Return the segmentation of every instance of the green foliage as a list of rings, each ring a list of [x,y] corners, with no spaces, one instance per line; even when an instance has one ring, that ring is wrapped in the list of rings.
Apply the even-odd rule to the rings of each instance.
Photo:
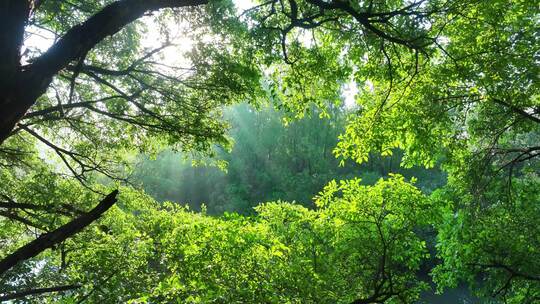
[[[513,189],[513,200],[509,203],[501,200],[497,203],[491,203],[487,206],[482,206],[477,203],[471,202],[471,207],[465,210],[450,205],[442,220],[438,225],[438,256],[443,259],[444,263],[436,267],[434,274],[436,281],[442,286],[454,286],[462,280],[466,281],[480,293],[488,296],[504,298],[508,303],[533,303],[538,294],[540,286],[535,275],[539,270],[537,249],[540,245],[538,222],[540,213],[538,204],[540,187],[538,177],[531,177],[531,179],[515,181]],[[442,201],[455,200],[456,193],[442,191],[435,196],[437,200]],[[500,190],[492,189],[489,194],[496,196],[500,195]],[[460,202],[468,196],[462,196]],[[491,197],[494,201],[498,197]]]
[[[536,190],[524,191],[527,186],[537,190],[540,123],[539,113],[538,17],[538,4],[534,1],[445,2],[427,1],[420,6],[425,14],[417,15],[415,20],[408,20],[414,13],[401,15],[376,24],[380,29],[392,23],[403,37],[416,37],[414,45],[392,41],[373,32],[357,37],[358,32],[347,30],[358,25],[349,8],[350,19],[339,14],[340,10],[330,3],[331,14],[340,21],[318,15],[317,20],[326,24],[313,28],[299,25],[284,49],[295,56],[288,65],[274,65],[279,72],[270,78],[275,88],[277,102],[297,116],[314,104],[326,109],[321,100],[334,101],[326,92],[352,80],[358,87],[356,112],[349,114],[345,129],[335,150],[338,157],[364,163],[377,154],[388,155],[397,149],[403,151],[402,165],[406,167],[417,165],[432,167],[439,162],[449,174],[449,184],[438,193],[445,193],[443,201],[452,202],[446,211],[445,220],[439,225],[437,242],[442,264],[437,271],[439,287],[455,286],[463,279],[473,284],[478,293],[509,302],[532,303],[538,300],[538,270],[534,264],[538,250],[537,230],[528,228],[518,229],[518,222],[525,226],[538,221]],[[283,29],[292,18],[271,19],[272,24]],[[310,5],[300,6],[299,16],[309,19]],[[310,66],[320,54],[333,54],[321,60],[321,67]],[[393,5],[402,5],[401,0],[381,3],[390,11]],[[301,38],[313,36],[309,43],[302,43]],[[359,2],[360,9],[369,2]],[[346,1],[342,6],[353,5]],[[422,44],[424,37],[430,41]]]
[[[0,146],[0,259],[92,208],[109,186],[121,187],[121,199],[103,218],[74,237],[0,274],[0,294],[52,285],[81,284],[80,288],[27,301],[75,303],[86,300],[94,302],[265,303],[413,303],[428,285],[416,274],[427,264],[434,264],[430,250],[439,258],[432,274],[439,291],[466,282],[478,295],[507,303],[537,303],[540,296],[539,192],[540,86],[538,2],[530,0],[452,1],[336,1],[304,0],[258,1],[258,5],[240,14],[231,1],[220,0],[201,6],[155,12],[152,21],[136,21],[92,47],[56,74],[47,92],[39,98]],[[38,1],[25,30],[40,28],[60,36],[114,1]],[[210,168],[194,169],[175,163],[176,153],[157,154],[165,149],[195,153],[195,162],[212,155],[228,162],[228,174]],[[138,190],[122,185],[133,171],[133,156],[143,154],[158,161],[144,160],[133,176],[158,200],[192,201],[199,214],[173,203],[159,203]],[[165,62],[164,50],[170,47],[174,27],[185,34],[189,50],[174,48],[175,63]],[[355,106],[345,111],[341,105],[344,86],[358,87]],[[21,59],[23,75],[44,50],[27,49]],[[407,176],[419,175],[419,185],[429,197],[397,175],[381,181],[392,170]],[[151,46],[144,44],[150,26],[156,26],[161,34]],[[440,167],[448,174],[448,183],[442,187],[443,175],[438,170],[421,170],[412,166]],[[247,106],[228,107],[243,101],[263,109],[260,113]],[[310,199],[327,183],[313,204]],[[264,108],[268,101],[280,111]],[[255,207],[260,201],[277,201]],[[278,200],[303,202],[304,206]],[[361,176],[368,186],[353,176]]]
[[[383,299],[388,303],[409,303],[418,298],[419,292],[427,287],[426,283],[415,280],[416,272],[429,255],[425,243],[413,229],[428,225],[433,215],[432,203],[419,190],[399,176],[394,176],[386,180],[380,180],[373,186],[361,185],[359,179],[330,183],[319,195],[315,203],[320,207],[313,211],[292,203],[273,202],[260,205],[252,218],[231,214],[216,218],[190,211],[173,203],[158,204],[149,197],[128,188],[122,188],[120,203],[92,228],[80,234],[65,244],[65,249],[70,250],[79,244],[85,244],[85,250],[74,250],[63,272],[65,276],[84,284],[82,288],[56,299],[67,302],[76,301],[87,295],[89,300],[104,303],[115,303],[121,301],[164,303],[176,302],[181,303],[347,303],[359,299]]]

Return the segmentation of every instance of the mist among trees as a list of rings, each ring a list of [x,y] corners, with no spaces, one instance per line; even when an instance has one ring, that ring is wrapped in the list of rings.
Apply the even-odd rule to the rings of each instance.
[[[0,3],[0,271],[0,302],[21,303],[471,303],[531,304],[540,302],[540,34],[539,4],[533,0],[505,1],[425,0],[403,1],[296,0],[242,1],[218,0],[5,0]]]
[[[445,174],[438,168],[426,169],[422,167],[407,169],[400,167],[401,153],[397,149],[392,155],[384,157],[374,156],[368,163],[360,165],[353,162],[341,163],[332,153],[338,142],[338,136],[345,130],[346,116],[352,111],[338,106],[331,110],[329,117],[320,118],[315,108],[311,116],[284,124],[285,115],[269,106],[256,109],[244,103],[226,110],[225,117],[232,124],[229,132],[233,145],[230,151],[217,146],[214,162],[167,150],[158,155],[155,159],[140,156],[130,179],[158,201],[171,201],[187,204],[193,209],[200,211],[203,203],[209,214],[218,215],[228,211],[243,214],[252,214],[259,203],[280,200],[294,202],[309,208],[315,208],[313,198],[330,180],[343,180],[358,177],[367,185],[371,185],[391,173],[399,173],[408,179],[417,178],[415,185],[428,194],[446,182]],[[226,162],[222,168],[220,161]]]

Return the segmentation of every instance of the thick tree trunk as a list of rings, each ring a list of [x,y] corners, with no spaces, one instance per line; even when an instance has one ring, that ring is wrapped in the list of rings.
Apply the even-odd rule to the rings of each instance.
[[[18,73],[20,65],[20,51],[23,41],[24,31],[30,10],[29,2],[25,0],[2,0],[0,3],[0,25],[1,29],[0,34],[0,89],[4,90],[8,86],[12,84],[15,79],[13,77]]]
[[[0,92],[0,146],[4,140],[8,138],[16,125],[25,114],[30,107],[35,103],[35,99],[31,99],[25,98],[19,94],[17,94],[17,88],[8,88],[1,91]]]
[[[24,31],[30,11],[30,5],[29,1],[23,0],[4,0],[0,2],[0,103],[0,145],[7,136],[8,136],[18,120],[24,115],[25,107],[20,104],[16,93],[20,84],[20,51],[23,41]]]

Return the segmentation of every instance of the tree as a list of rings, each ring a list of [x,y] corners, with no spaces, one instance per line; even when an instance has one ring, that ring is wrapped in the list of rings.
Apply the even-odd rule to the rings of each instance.
[[[39,244],[33,253],[24,255],[2,275],[3,287],[13,282],[47,291],[41,284],[77,278],[60,274],[67,256],[88,253],[84,250],[66,251],[64,237],[52,243],[35,235],[56,231],[84,216],[109,189],[94,182],[103,176],[121,183],[129,173],[128,158],[132,150],[153,154],[167,145],[179,150],[211,153],[212,144],[228,145],[221,106],[245,100],[269,99],[296,119],[305,115],[315,104],[324,115],[332,105],[341,103],[340,89],[351,81],[360,88],[357,112],[350,118],[335,152],[337,156],[363,162],[376,152],[386,156],[398,148],[404,151],[403,165],[421,164],[431,166],[440,161],[449,173],[449,183],[442,195],[448,219],[455,215],[465,225],[453,226],[451,220],[440,222],[439,248],[457,248],[458,257],[441,250],[442,269],[461,264],[459,277],[439,280],[444,285],[463,278],[485,277],[488,283],[482,285],[486,292],[510,301],[534,302],[538,296],[538,267],[523,268],[523,260],[535,259],[536,243],[522,245],[515,225],[510,235],[501,233],[496,221],[499,217],[528,225],[537,219],[538,211],[531,202],[536,195],[524,188],[538,188],[538,139],[539,129],[537,4],[533,1],[371,1],[269,0],[239,13],[230,1],[128,0],[81,3],[70,1],[3,1],[0,22],[4,30],[0,36],[0,141],[2,212],[2,263],[28,244]],[[171,46],[171,20],[188,25],[194,46],[180,66],[165,64],[158,55]],[[161,9],[169,9],[155,14],[164,36],[163,43],[146,50],[141,43],[145,23],[135,20]],[[39,29],[51,32],[58,38],[47,51],[21,50],[26,37]],[[505,255],[504,246],[484,251],[485,243],[503,244],[502,237],[515,241],[516,255]],[[36,271],[42,257],[49,261],[60,261],[60,267],[46,262],[43,272]],[[92,246],[92,235],[78,245]],[[52,246],[59,258],[45,250]],[[44,158],[45,149],[55,156]]]
[[[32,61],[29,65],[21,66],[21,55],[20,50],[23,43],[25,28],[29,22],[29,17],[35,17],[36,21],[45,17],[57,3],[50,7],[41,7],[42,1],[9,1],[4,4],[2,20],[7,31],[2,36],[2,54],[4,59],[2,63],[2,106],[11,110],[2,113],[1,119],[2,123],[0,140],[3,142],[10,134],[17,123],[36,102],[37,98],[42,95],[51,83],[54,76],[74,61],[83,62],[88,52],[106,37],[114,34],[133,21],[141,17],[144,13],[166,7],[180,7],[203,4],[203,1],[118,1],[107,6],[81,24],[70,29],[45,53]]]
[[[537,56],[540,44],[535,29],[539,22],[532,16],[538,7],[532,1],[474,3],[439,20],[445,26],[435,43],[440,51],[421,58],[413,73],[407,73],[407,67],[394,58],[388,70],[366,76],[372,85],[359,95],[358,103],[363,107],[360,115],[353,117],[337,149],[338,155],[362,162],[374,151],[386,154],[396,147],[405,150],[404,165],[421,164],[429,166],[440,160],[449,175],[449,182],[445,190],[440,192],[443,201],[452,202],[446,218],[439,226],[438,244],[445,271],[440,273],[439,284],[454,286],[462,279],[475,285],[478,293],[497,298],[509,303],[532,303],[538,300],[538,271],[534,262],[538,244],[534,236],[539,233],[530,224],[536,222],[539,214],[534,202],[536,194],[524,188],[538,189],[539,166],[536,144],[539,133],[539,85]],[[529,240],[522,243],[519,238],[526,235]],[[450,270],[461,269],[453,276]]]
[[[177,301],[192,303],[225,302],[279,303],[284,302],[363,303],[409,303],[418,298],[419,292],[428,286],[415,278],[421,263],[429,257],[425,243],[415,229],[429,224],[436,212],[432,202],[416,188],[398,175],[385,180],[381,179],[374,186],[364,186],[359,179],[329,183],[316,199],[317,208],[313,210],[294,204],[283,202],[271,202],[257,206],[257,213],[250,218],[233,214],[222,217],[213,217],[191,211],[170,202],[160,204],[137,190],[121,188],[119,201],[126,204],[113,207],[102,219],[99,226],[83,231],[64,243],[64,250],[71,252],[62,271],[63,275],[84,283],[76,289],[52,297],[55,301],[76,302],[83,301],[109,303],[147,301],[162,303]],[[52,254],[48,257],[50,266],[60,263],[60,256]],[[83,241],[87,246],[82,250],[78,248]],[[45,275],[48,269],[43,269],[41,275]]]
[[[384,157],[399,149],[404,153],[402,166],[421,165],[431,167],[439,162],[450,175],[443,200],[453,206],[446,211],[448,218],[457,217],[464,221],[462,226],[446,220],[439,227],[439,248],[461,249],[457,252],[450,250],[440,253],[446,271],[461,263],[470,267],[463,267],[456,280],[443,279],[438,283],[454,285],[462,278],[471,282],[480,277],[486,281],[476,291],[507,301],[536,302],[538,270],[533,266],[524,271],[522,262],[537,259],[532,252],[539,249],[536,241],[524,245],[508,235],[521,235],[516,228],[509,233],[496,233],[499,221],[528,225],[536,221],[539,213],[531,203],[536,195],[523,189],[524,185],[537,189],[538,178],[539,90],[538,55],[539,51],[537,5],[534,1],[447,2],[419,1],[400,11],[370,19],[381,27],[397,22],[390,27],[401,33],[397,36],[412,38],[399,41],[379,35],[367,35],[355,40],[357,22],[370,29],[356,17],[355,10],[374,2],[346,3],[320,3],[325,9],[321,16],[291,7],[287,18],[277,20],[269,27],[282,32],[282,47],[291,64],[275,67],[271,82],[279,105],[298,117],[314,103],[325,109],[322,100],[333,100],[327,92],[336,92],[342,83],[353,80],[361,90],[357,96],[358,112],[352,115],[335,151],[338,157],[362,163],[377,153]],[[340,12],[353,18],[327,18],[329,10],[341,17]],[[287,36],[289,20],[291,27],[306,29]],[[525,234],[530,238],[537,234],[535,229],[527,229]],[[495,250],[486,249],[490,243],[502,244]],[[507,250],[515,247],[520,254],[508,255]],[[405,31],[401,26],[416,24]],[[313,36],[308,44],[301,40]],[[477,265],[500,265],[496,267],[482,267]]]
[[[360,177],[367,184],[372,184],[389,173],[399,173],[408,178],[417,177],[416,185],[427,193],[445,184],[446,175],[439,169],[426,169],[422,167],[408,168],[400,168],[401,156],[398,150],[390,157],[379,157],[375,154],[368,163],[360,165],[351,161],[341,167],[332,152],[338,142],[338,135],[345,131],[346,117],[353,111],[343,107],[336,107],[328,110],[328,117],[319,117],[320,112],[316,108],[312,109],[312,115],[283,124],[287,114],[277,110],[269,105],[261,105],[258,110],[249,105],[241,104],[233,107],[225,113],[225,118],[230,122],[231,128],[228,133],[234,145],[231,150],[217,149],[215,157],[218,161],[217,165],[226,160],[226,170],[219,169],[212,160],[210,166],[192,166],[193,159],[188,155],[167,150],[157,155],[155,159],[142,155],[131,177],[134,184],[140,184],[146,193],[160,201],[170,201],[188,204],[194,210],[200,210],[203,203],[209,215],[219,215],[225,212],[237,212],[241,214],[252,214],[259,203],[280,200],[300,203],[309,208],[314,207],[312,199],[329,181]]]

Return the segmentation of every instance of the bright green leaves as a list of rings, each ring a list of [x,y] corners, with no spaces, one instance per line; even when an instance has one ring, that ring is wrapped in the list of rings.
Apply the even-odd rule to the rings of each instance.
[[[156,14],[156,22],[168,44],[171,25],[184,22],[192,27],[184,42],[193,44],[174,65],[149,49],[160,50],[161,44],[143,47],[145,23],[132,24],[93,48],[79,64],[75,61],[56,77],[48,93],[40,98],[2,149],[1,191],[10,199],[35,204],[31,210],[2,211],[0,238],[5,245],[0,252],[3,256],[41,232],[48,231],[88,208],[98,197],[64,175],[92,183],[96,171],[112,179],[126,176],[127,155],[134,151],[154,154],[167,145],[179,150],[211,153],[213,144],[229,146],[222,108],[244,100],[256,104],[266,97],[293,118],[302,117],[318,106],[320,117],[328,117],[340,102],[343,86],[352,81],[359,87],[355,110],[334,152],[338,157],[362,163],[377,154],[387,157],[400,150],[404,152],[403,166],[443,164],[450,175],[448,187],[429,199],[398,175],[365,187],[358,179],[329,183],[315,201],[319,209],[311,210],[288,203],[268,203],[257,208],[258,215],[248,218],[231,215],[216,219],[169,204],[161,206],[143,195],[124,188],[120,202],[96,225],[39,258],[48,262],[38,275],[33,275],[38,259],[18,266],[19,273],[27,274],[23,286],[39,286],[45,282],[77,281],[85,285],[79,293],[65,295],[75,301],[89,293],[95,302],[141,299],[157,302],[266,302],[350,302],[358,298],[373,302],[413,302],[424,285],[415,275],[427,255],[426,243],[416,231],[436,222],[438,256],[443,260],[434,273],[440,286],[453,286],[463,280],[496,297],[515,303],[531,302],[539,297],[538,164],[540,73],[539,65],[538,4],[534,1],[296,1],[268,1],[238,17],[232,1],[213,1],[207,6],[182,10],[177,19],[171,11]],[[112,1],[95,1],[76,5],[63,1],[45,1],[31,21],[60,35]],[[300,154],[305,141],[278,142],[274,136],[264,144]],[[309,167],[305,176],[287,181],[288,188],[299,188],[315,176]],[[53,162],[34,141],[26,141],[30,135],[55,152]],[[279,153],[258,153],[254,163],[274,157]],[[228,190],[235,193],[247,193],[245,184]],[[13,272],[6,282],[19,282],[20,276]],[[42,158],[53,163],[49,168],[38,163]],[[287,167],[278,174],[289,177]],[[251,177],[247,169],[239,173]]]
[[[434,113],[427,113],[422,109],[423,103],[414,103],[410,94],[406,94],[403,98],[409,101],[402,102],[391,99],[385,102],[370,94],[364,94],[359,101],[362,108],[356,113],[349,116],[348,124],[345,131],[340,137],[340,141],[334,151],[337,157],[345,159],[350,158],[359,163],[367,162],[371,153],[376,153],[385,156],[391,155],[393,150],[400,149],[404,151],[403,166],[408,167],[415,165],[422,165],[429,168],[434,166],[441,152],[452,143],[446,131],[449,125],[448,119],[438,114],[441,119],[434,121],[433,117]],[[380,102],[373,102],[368,99],[373,99]]]
[[[389,303],[405,298],[412,302],[426,285],[414,278],[419,266],[428,256],[424,241],[412,230],[427,224],[432,217],[428,200],[413,186],[405,182],[402,177],[396,176],[386,180],[381,180],[374,186],[363,186],[358,179],[329,184],[321,194],[327,201],[323,205],[319,197],[320,210],[310,210],[297,205],[281,202],[263,204],[256,208],[258,215],[251,219],[235,216],[212,218],[196,214],[171,206],[166,210],[144,214],[144,225],[155,228],[147,229],[157,243],[155,256],[167,270],[161,270],[166,276],[149,290],[148,298],[158,302],[178,301],[192,303],[205,303],[213,301],[267,303],[295,303],[300,302],[347,303],[355,299],[388,297]]]
[[[277,64],[269,67],[270,95],[271,99],[278,109],[283,109],[288,114],[289,118],[300,118],[307,114],[310,114],[310,110],[314,104],[320,109],[324,116],[329,107],[336,106],[341,104],[341,90],[342,86],[346,81],[350,72],[350,67],[343,64],[343,57],[341,53],[341,49],[322,39],[320,47],[298,47],[297,55],[298,59],[292,64]]]
[[[352,273],[365,273],[360,278],[356,292],[364,297],[370,296],[372,286],[378,286],[383,289],[392,289],[401,292],[408,290],[406,297],[412,301],[420,290],[426,287],[422,282],[416,279],[414,273],[429,255],[426,250],[425,242],[413,231],[426,225],[432,220],[435,209],[419,190],[404,181],[403,177],[394,176],[386,180],[380,180],[373,186],[363,186],[358,179],[329,184],[317,199],[318,204],[325,206],[321,210],[321,223],[329,223],[325,229],[335,237],[335,246],[334,264],[342,266]]]
[[[256,208],[257,216],[247,217],[232,214],[216,218],[193,212],[169,202],[159,206],[149,197],[124,187],[117,207],[113,207],[98,223],[64,244],[68,253],[64,273],[84,286],[73,294],[66,294],[65,300],[78,300],[87,293],[92,301],[149,301],[159,303],[207,303],[211,302],[248,303],[347,303],[359,299],[386,299],[384,303],[399,303],[405,299],[409,302],[416,300],[420,291],[426,288],[426,284],[415,278],[421,263],[429,257],[425,242],[414,230],[425,226],[433,218],[430,202],[420,191],[399,176],[394,176],[373,186],[363,186],[358,179],[329,184],[318,198],[319,210],[310,210],[298,205],[282,202],[265,203]]]

